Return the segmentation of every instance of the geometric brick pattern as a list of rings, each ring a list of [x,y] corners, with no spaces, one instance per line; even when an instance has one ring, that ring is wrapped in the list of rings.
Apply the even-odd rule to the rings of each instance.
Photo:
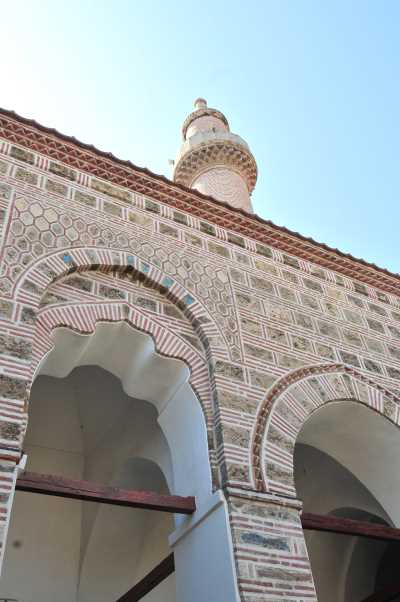
[[[52,282],[68,274],[93,269],[126,273],[132,278],[142,278],[155,287],[164,291],[166,297],[181,307],[205,342],[219,336],[222,341],[234,342],[234,334],[222,332],[203,302],[204,297],[194,298],[189,290],[180,285],[175,274],[175,278],[164,272],[153,264],[148,257],[151,253],[151,246],[147,244],[148,250],[144,259],[139,258],[136,254],[103,248],[71,248],[67,251],[54,252],[41,259],[35,261],[23,272],[15,284],[15,297],[16,301],[30,304],[32,308],[38,308],[41,299]],[[217,274],[214,277],[221,283],[213,289],[217,297],[226,287],[227,276]],[[233,333],[235,325],[231,324]],[[206,339],[205,332],[209,335]],[[231,351],[227,350],[228,356]]]
[[[260,494],[229,487],[227,492],[233,543],[235,553],[239,588],[243,602],[273,602],[295,600],[299,602],[316,602],[317,599],[309,560],[300,519],[301,503],[294,498],[286,498],[278,495]]]
[[[300,427],[316,408],[335,399],[355,399],[399,425],[400,341],[400,298],[398,277],[324,247],[238,211],[42,128],[0,112],[0,337],[0,539],[3,543],[27,417],[27,403],[35,367],[51,344],[51,332],[61,324],[90,335],[99,321],[124,321],[152,335],[157,352],[186,362],[191,372],[190,380],[206,415],[214,483],[226,491],[241,595],[246,602],[316,599],[299,516],[301,504],[296,498],[292,475],[293,450]]]
[[[75,139],[65,136],[6,110],[0,110],[0,137],[4,139],[0,151],[6,154],[10,153],[11,144],[17,144],[30,150],[29,164],[36,164],[45,170],[50,170],[53,161],[63,164],[64,170],[73,170],[78,183],[88,183],[88,174],[148,196],[155,200],[169,204],[175,209],[185,212],[192,213],[221,227],[246,236],[259,243],[268,244],[284,252],[329,269],[335,270],[344,275],[398,296],[400,288],[400,277],[383,269],[330,248],[313,240],[240,211],[235,211],[223,204],[175,184],[162,177],[140,168],[127,161],[122,161],[108,153],[104,153],[91,146],[85,145]]]
[[[367,377],[346,366],[332,364],[328,365],[311,366],[293,372],[276,382],[260,406],[255,425],[252,444],[254,487],[260,492],[259,496],[232,489],[229,496],[231,507],[231,521],[234,543],[237,554],[238,577],[243,601],[254,602],[261,599],[274,602],[278,599],[317,600],[307,552],[303,537],[300,517],[301,503],[297,502],[293,471],[294,452],[297,436],[308,417],[322,405],[339,400],[352,400],[364,404],[399,426],[400,422],[400,397],[374,383]]]
[[[12,294],[16,287],[22,287],[21,278],[26,280],[28,271],[32,274],[31,282],[37,279],[42,280],[38,274],[43,265],[41,257],[50,255],[48,246],[54,251],[54,246],[67,251],[75,244],[80,246],[80,257],[87,259],[81,244],[98,247],[105,247],[105,256],[109,251],[109,247],[116,249],[114,253],[116,265],[121,265],[122,257],[116,250],[125,248],[131,250],[124,253],[127,268],[134,267],[133,253],[144,261],[137,268],[157,276],[159,282],[173,294],[178,285],[174,286],[174,281],[183,282],[190,288],[184,296],[186,305],[190,305],[189,301],[194,292],[199,302],[207,306],[208,310],[218,315],[217,324],[225,327],[219,332],[229,345],[229,353],[239,353],[239,348],[233,306],[227,276],[224,271],[209,267],[198,257],[192,262],[187,254],[174,247],[168,253],[168,248],[149,240],[142,242],[130,232],[130,237],[121,230],[115,234],[108,224],[101,227],[99,221],[90,223],[82,212],[78,213],[59,210],[56,203],[46,209],[45,202],[28,203],[26,199],[18,197],[15,201],[11,227],[5,242],[2,266],[2,289],[5,294]],[[47,258],[46,262],[49,267],[52,262],[58,265],[61,259]],[[95,261],[102,264],[101,255]],[[48,267],[49,273],[54,268]],[[77,249],[72,253],[79,254]]]

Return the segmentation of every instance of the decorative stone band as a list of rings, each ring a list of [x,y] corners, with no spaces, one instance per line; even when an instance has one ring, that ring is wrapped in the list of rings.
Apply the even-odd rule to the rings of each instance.
[[[235,486],[229,486],[224,489],[227,496],[230,496],[246,500],[258,502],[263,502],[274,505],[295,509],[299,511],[302,510],[303,504],[301,500],[294,498],[285,497],[278,494],[274,494],[262,492],[250,489],[246,489]]]
[[[22,453],[19,444],[11,445],[7,445],[1,442],[0,447],[0,461],[3,465],[4,462],[8,463],[9,462],[11,466],[18,463],[20,461]]]
[[[37,308],[47,288],[53,282],[71,273],[91,270],[133,272],[141,275],[150,285],[163,291],[166,297],[178,306],[189,319],[205,348],[208,356],[210,356],[210,341],[215,336],[221,336],[225,344],[222,350],[223,355],[229,356],[233,341],[226,338],[227,325],[218,323],[199,298],[194,298],[186,288],[169,275],[159,269],[148,261],[143,260],[139,256],[114,249],[87,247],[82,247],[56,252],[48,256],[40,258],[28,267],[21,275],[15,286],[15,301]],[[235,343],[239,336],[235,333]],[[218,347],[220,354],[222,348]]]
[[[293,454],[297,436],[303,424],[311,413],[325,403],[338,400],[350,399],[368,406],[396,424],[400,424],[400,398],[393,393],[347,365],[339,364],[326,364],[306,367],[296,370],[285,376],[273,385],[259,408],[252,440],[252,461],[254,485],[257,490],[292,497],[296,496],[293,477]]]
[[[234,135],[230,134],[225,140],[220,139],[220,135],[217,139],[207,141],[186,150],[183,144],[181,151],[181,156],[175,167],[174,177],[175,181],[186,186],[191,187],[193,182],[199,174],[207,170],[220,166],[227,167],[239,173],[245,179],[250,195],[254,188],[257,178],[257,168],[255,160],[251,154],[243,145],[233,141]]]

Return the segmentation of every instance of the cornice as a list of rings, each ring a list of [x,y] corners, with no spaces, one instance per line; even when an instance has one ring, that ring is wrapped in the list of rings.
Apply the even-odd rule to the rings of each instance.
[[[0,136],[4,139],[99,178],[148,196],[179,210],[188,212],[200,218],[264,244],[270,245],[284,252],[355,279],[400,297],[400,275],[389,271],[318,242],[246,212],[173,182],[144,168],[137,167],[129,161],[120,160],[113,155],[46,127],[4,109],[0,109]]]

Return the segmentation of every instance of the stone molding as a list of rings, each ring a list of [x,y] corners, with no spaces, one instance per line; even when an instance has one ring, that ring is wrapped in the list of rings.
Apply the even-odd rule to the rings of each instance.
[[[302,501],[298,499],[285,497],[277,494],[273,494],[257,491],[258,490],[240,488],[238,487],[229,486],[224,489],[228,497],[234,497],[255,502],[262,502],[266,504],[272,504],[280,507],[291,508],[301,511],[303,506]]]
[[[287,437],[285,448],[282,444],[278,455],[287,458],[287,463],[293,467],[293,452],[298,433],[308,417],[323,404],[339,400],[350,399],[366,405],[399,426],[400,422],[400,397],[376,383],[371,379],[348,366],[341,364],[327,364],[325,365],[309,366],[289,373],[282,378],[272,387],[259,408],[254,428],[251,446],[251,458],[254,485],[257,491],[281,494],[296,497],[292,471],[285,465],[286,478],[291,482],[279,484],[279,476],[274,480],[265,466],[264,453],[270,464],[280,465],[280,460],[275,458],[272,450],[268,449],[270,428],[277,416],[282,423],[290,425],[284,412],[280,412],[285,403],[296,416],[296,424],[290,426],[290,431],[294,434]],[[292,452],[287,450],[289,444]]]
[[[31,303],[35,302],[37,311],[41,299],[44,293],[52,283],[67,275],[77,272],[95,270],[135,272],[141,278],[145,280],[152,286],[164,292],[167,299],[178,305],[192,324],[207,352],[210,348],[207,332],[210,328],[214,331],[222,334],[220,327],[210,313],[204,306],[199,299],[193,297],[185,287],[147,261],[142,259],[135,254],[100,247],[86,248],[75,247],[67,250],[58,250],[47,256],[41,257],[32,264],[21,275],[15,286],[15,301],[24,301],[27,287],[29,290]],[[229,358],[229,350],[228,345],[226,351]]]
[[[254,188],[257,177],[257,167],[253,156],[243,146],[227,136],[223,140],[219,134],[215,139],[203,142],[191,148],[189,147],[187,153],[182,147],[181,156],[175,168],[174,175],[175,181],[190,188],[195,179],[203,172],[218,167],[227,167],[232,169],[241,175],[245,179],[250,195]]]

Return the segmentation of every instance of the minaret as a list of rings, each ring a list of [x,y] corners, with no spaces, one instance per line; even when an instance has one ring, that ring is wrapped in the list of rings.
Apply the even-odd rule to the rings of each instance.
[[[185,120],[182,128],[183,142],[175,162],[174,175],[174,181],[192,188],[248,212],[252,212],[251,195],[257,179],[257,168],[255,160],[246,142],[239,136],[230,132],[228,121],[220,111],[208,107],[205,99],[199,98],[194,102],[195,110]]]

